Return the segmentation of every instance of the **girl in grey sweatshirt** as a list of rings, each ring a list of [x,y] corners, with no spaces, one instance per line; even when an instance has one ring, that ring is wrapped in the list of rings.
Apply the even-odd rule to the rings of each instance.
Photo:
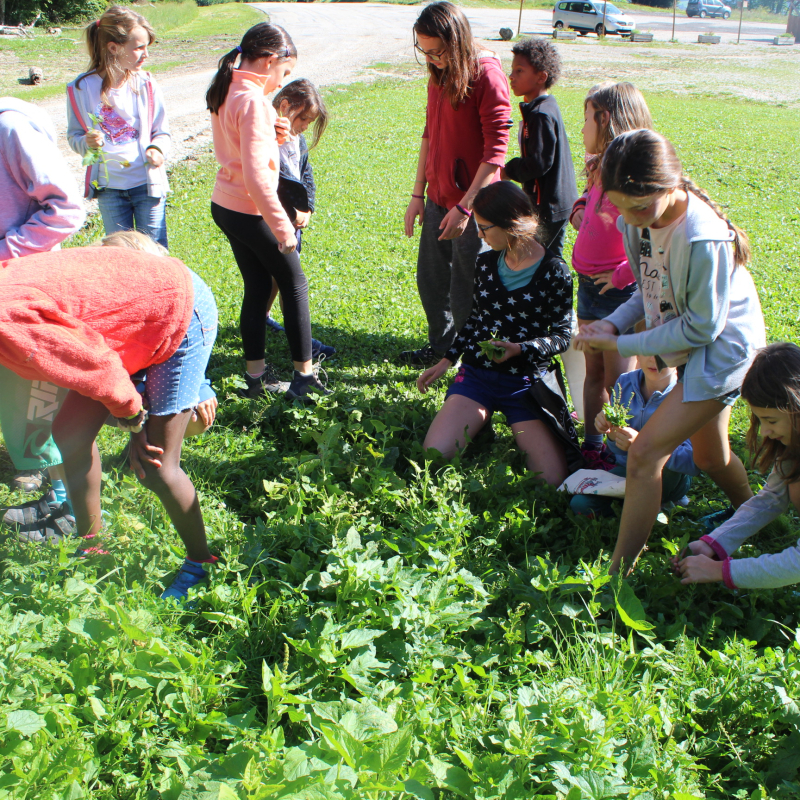
[[[778,553],[732,560],[731,555],[750,537],[787,510],[790,503],[800,509],[800,346],[788,343],[775,343],[758,352],[744,380],[741,394],[750,405],[751,419],[748,441],[762,470],[771,469],[767,482],[760,492],[739,507],[733,517],[713,532],[687,545],[691,555],[676,557],[673,562],[683,584],[723,581],[728,588],[773,588],[800,582],[800,541]]]

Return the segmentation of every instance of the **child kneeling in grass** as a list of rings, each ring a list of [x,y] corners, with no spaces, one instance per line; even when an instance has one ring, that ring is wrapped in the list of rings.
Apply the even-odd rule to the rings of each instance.
[[[571,333],[572,281],[566,264],[536,240],[537,220],[526,193],[509,182],[496,182],[478,191],[473,207],[479,235],[492,249],[477,257],[472,312],[445,357],[418,377],[417,388],[423,393],[461,357],[463,362],[425,438],[424,449],[435,449],[449,459],[481,430],[496,409],[504,414],[520,448],[526,452],[528,468],[553,485],[559,485],[567,475],[567,460],[564,448],[544,421],[545,415],[537,409],[529,389],[551,367],[553,356],[568,349]],[[490,356],[483,352],[481,344],[489,340],[499,351]]]
[[[677,369],[668,367],[660,369],[654,356],[639,356],[637,360],[639,368],[621,375],[614,386],[613,397],[628,409],[628,424],[624,426],[611,425],[602,410],[595,419],[595,428],[606,435],[609,449],[616,462],[610,473],[625,477],[628,451],[646,422],[653,414],[676,384],[677,380]],[[699,474],[699,470],[693,462],[691,442],[687,439],[674,450],[662,472],[662,505],[679,503],[686,495],[691,484],[691,477]],[[573,496],[570,506],[574,513],[588,517],[607,516],[612,514],[613,498],[599,495],[580,494]],[[643,323],[635,329],[644,328]]]
[[[751,422],[747,438],[760,470],[771,469],[766,485],[753,497],[742,504],[731,518],[711,533],[688,545],[689,555],[682,554],[672,561],[684,584],[722,581],[730,588],[775,588],[800,582],[800,542],[778,553],[732,560],[731,555],[750,537],[788,510],[790,503],[800,510],[800,347],[791,343],[776,343],[766,347],[757,354],[743,382],[741,393],[750,406]]]
[[[217,561],[208,549],[201,509],[193,484],[180,465],[181,446],[217,332],[217,308],[212,294],[204,282],[177,259],[110,247],[89,247],[31,256],[0,263],[0,363],[24,378],[50,382],[70,390],[53,422],[52,433],[64,461],[67,486],[80,537],[93,537],[101,531],[101,462],[95,440],[110,411],[122,429],[131,430],[131,463],[141,482],[158,496],[186,547],[187,557],[175,580],[162,596],[180,598],[208,576],[203,566]],[[145,397],[140,395],[130,377],[145,369],[147,373]]]

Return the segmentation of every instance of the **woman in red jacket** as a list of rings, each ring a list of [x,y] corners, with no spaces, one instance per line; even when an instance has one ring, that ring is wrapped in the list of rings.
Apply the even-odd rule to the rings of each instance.
[[[429,74],[427,110],[414,187],[404,220],[406,236],[412,236],[417,217],[422,227],[417,266],[417,284],[427,319],[429,343],[420,349],[401,353],[400,361],[417,366],[428,366],[439,361],[448,351],[471,311],[475,260],[482,246],[470,206],[479,189],[499,179],[499,170],[505,163],[511,118],[508,84],[499,59],[492,53],[481,50],[472,37],[470,26],[462,11],[450,2],[434,2],[423,8],[414,26],[416,50],[425,57]]]
[[[204,282],[177,259],[112,247],[88,247],[36,255],[0,263],[0,363],[26,379],[51,383],[70,390],[53,422],[52,433],[63,458],[68,491],[79,535],[90,538],[101,531],[101,464],[95,438],[111,412],[122,429],[131,430],[131,463],[140,480],[159,497],[186,547],[187,557],[171,587],[161,596],[179,598],[207,577],[204,566],[217,560],[208,549],[201,509],[192,482],[179,465],[184,432],[199,399],[199,390],[217,330],[217,311],[213,296]],[[146,373],[145,397],[141,396],[130,376]]]

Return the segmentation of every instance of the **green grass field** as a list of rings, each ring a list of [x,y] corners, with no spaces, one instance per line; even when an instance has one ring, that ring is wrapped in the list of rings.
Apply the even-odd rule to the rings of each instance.
[[[0,798],[187,800],[349,799],[492,800],[627,798],[653,800],[797,798],[800,794],[800,642],[797,595],[791,589],[734,594],[721,586],[682,587],[667,569],[668,556],[697,531],[692,520],[722,502],[708,481],[695,484],[690,508],[657,525],[639,568],[629,582],[615,583],[603,572],[616,524],[572,519],[563,497],[528,476],[503,424],[497,436],[444,468],[424,463],[420,444],[446,388],[422,397],[414,387],[415,372],[393,363],[398,350],[423,342],[425,328],[414,279],[416,244],[400,234],[424,111],[424,85],[417,81],[358,85],[326,91],[333,121],[313,158],[320,204],[302,251],[310,282],[314,334],[340,351],[327,366],[333,395],[314,409],[289,405],[279,397],[250,402],[233,392],[243,367],[237,333],[240,279],[226,241],[211,223],[208,206],[215,168],[208,154],[175,168],[169,211],[170,250],[202,275],[216,293],[222,326],[209,371],[222,401],[215,428],[185,448],[185,466],[197,483],[211,539],[227,561],[187,610],[166,609],[155,597],[181,561],[182,549],[159,504],[118,467],[124,438],[113,430],[100,436],[105,465],[106,555],[75,563],[67,549],[36,550],[5,539],[0,554]],[[649,94],[655,124],[675,141],[690,175],[724,205],[754,241],[753,268],[772,339],[797,339],[798,182],[788,166],[800,160],[800,125],[795,111],[763,104]],[[582,91],[557,92],[578,157]],[[799,537],[794,516],[746,549],[776,549]],[[288,374],[289,354],[284,339],[269,338],[270,358]],[[740,453],[746,420],[739,407],[732,436]]]

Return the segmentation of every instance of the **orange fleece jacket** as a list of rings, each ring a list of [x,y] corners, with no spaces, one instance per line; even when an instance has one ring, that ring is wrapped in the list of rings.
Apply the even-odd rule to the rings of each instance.
[[[217,114],[211,113],[211,121],[215,156],[220,166],[212,195],[212,202],[229,210],[252,215],[260,215],[280,242],[287,240],[295,230],[277,195],[280,166],[280,155],[274,126],[276,117],[274,110],[264,94],[265,76],[237,69],[233,71],[233,78],[225,100]]]
[[[129,376],[149,366],[165,362],[177,349],[185,337],[193,311],[194,295],[190,271],[178,259],[158,256],[123,248],[87,247],[44,253],[0,262],[0,363],[26,379],[48,381],[101,402],[115,417],[128,417],[139,412],[143,403]]]

